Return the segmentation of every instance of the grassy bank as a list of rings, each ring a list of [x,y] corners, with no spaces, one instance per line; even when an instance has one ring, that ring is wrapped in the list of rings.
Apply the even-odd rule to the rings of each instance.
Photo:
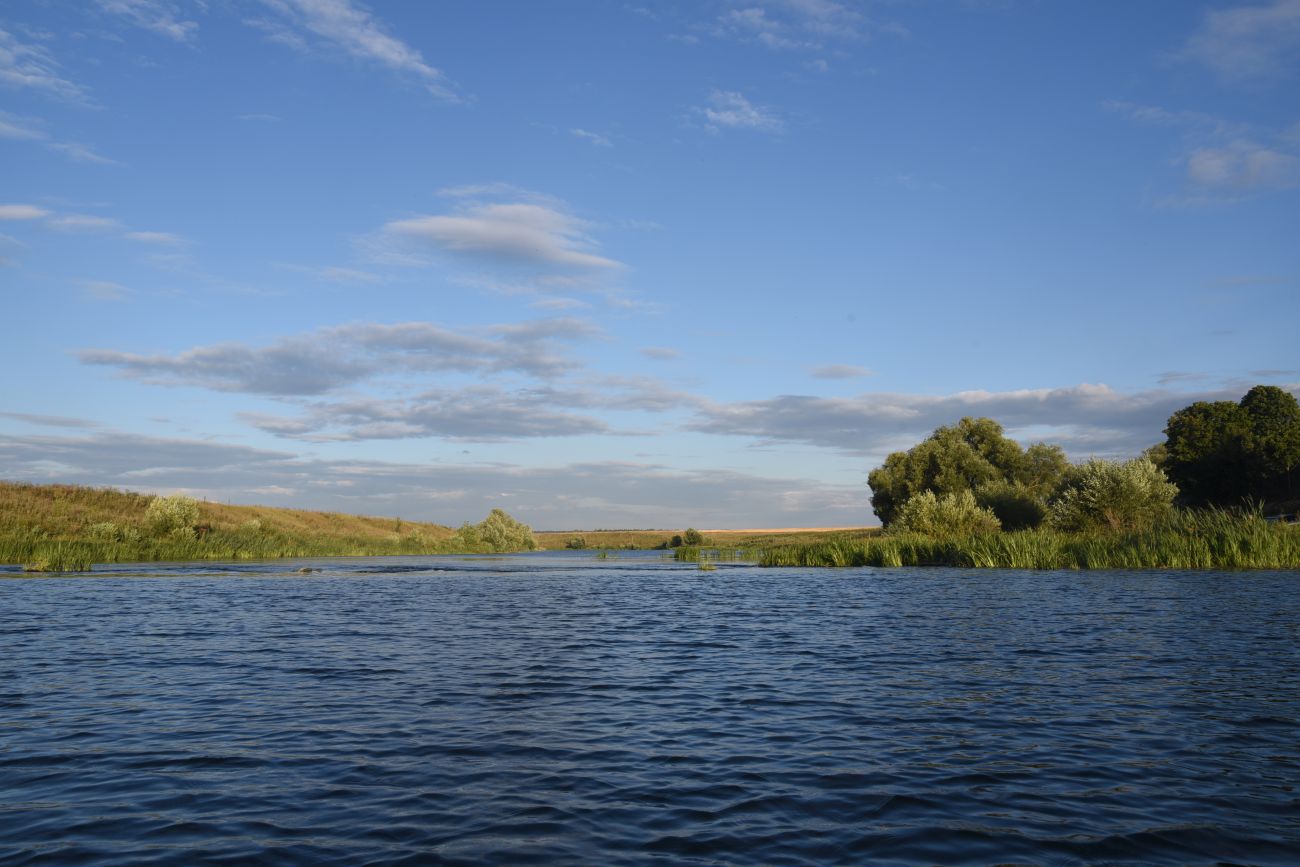
[[[1258,515],[1239,516],[1220,511],[1188,512],[1181,512],[1156,528],[1139,532],[1108,534],[1069,534],[1045,529],[944,538],[915,535],[886,535],[864,540],[837,539],[820,543],[774,547],[762,553],[760,563],[767,566],[945,566],[971,568],[1062,569],[1300,569],[1300,527],[1268,522]]]
[[[160,532],[148,519],[151,496],[111,489],[0,482],[0,563],[25,565],[37,570],[85,569],[92,563],[174,560],[208,560],[447,553],[457,549],[456,531],[441,525],[335,513],[199,502],[197,523],[186,532]]]
[[[649,550],[669,548],[673,537],[684,535],[685,529],[662,530],[536,531],[535,535],[542,548],[551,550],[578,547],[574,540],[580,540],[581,546],[588,549]],[[764,549],[779,545],[811,544],[833,538],[867,539],[879,533],[879,528],[860,528],[849,530],[817,530],[795,529],[761,530],[709,530],[704,532],[708,546],[723,548]]]

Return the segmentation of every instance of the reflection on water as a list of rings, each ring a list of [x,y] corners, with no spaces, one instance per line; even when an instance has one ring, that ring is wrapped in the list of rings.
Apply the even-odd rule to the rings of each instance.
[[[555,553],[501,559],[443,558],[102,567],[91,576],[0,580],[0,861],[97,863],[646,863],[1295,863],[1300,836],[1300,574],[966,572],[958,570],[766,570],[724,563],[714,573],[650,556]]]

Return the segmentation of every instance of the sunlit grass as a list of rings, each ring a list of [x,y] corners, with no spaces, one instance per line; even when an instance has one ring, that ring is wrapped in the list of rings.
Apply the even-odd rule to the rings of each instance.
[[[886,535],[866,540],[835,540],[814,544],[776,547],[763,552],[759,563],[766,566],[944,566],[968,568],[1063,569],[1300,569],[1300,527],[1267,522],[1258,514],[1240,515],[1217,510],[1179,512],[1153,529],[1124,533],[1068,534],[1044,529],[946,538],[912,535]]]
[[[440,525],[377,517],[200,502],[194,526],[164,527],[148,512],[154,497],[117,490],[0,482],[0,563],[20,565],[32,571],[70,571],[87,569],[93,563],[204,560],[241,560],[333,556],[363,556],[462,553],[454,530]]]

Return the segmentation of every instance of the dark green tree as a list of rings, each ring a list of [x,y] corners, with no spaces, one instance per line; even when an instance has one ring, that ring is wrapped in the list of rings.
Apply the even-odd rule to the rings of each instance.
[[[1252,480],[1258,487],[1259,496],[1265,500],[1292,499],[1295,495],[1295,475],[1300,463],[1300,404],[1293,395],[1277,387],[1260,385],[1253,388],[1242,398],[1240,405],[1249,417],[1250,429],[1244,448]]]
[[[1026,450],[1004,435],[1002,426],[992,419],[966,417],[954,425],[937,428],[931,436],[908,451],[891,453],[883,465],[869,473],[873,509],[887,527],[907,500],[925,490],[940,496],[970,491],[977,494],[981,488],[999,494],[987,504],[997,514],[996,503],[1012,503],[1003,483],[1012,485],[1041,501],[1056,488],[1067,464],[1060,448],[1039,443]],[[1010,522],[1016,526],[1023,526],[1024,510],[1017,507],[1017,514]]]
[[[1184,502],[1190,505],[1238,506],[1247,501],[1265,502],[1293,498],[1297,487],[1295,477],[1300,466],[1300,406],[1293,395],[1275,386],[1255,386],[1239,401],[1197,402],[1172,414],[1165,429],[1165,470],[1181,490]]]

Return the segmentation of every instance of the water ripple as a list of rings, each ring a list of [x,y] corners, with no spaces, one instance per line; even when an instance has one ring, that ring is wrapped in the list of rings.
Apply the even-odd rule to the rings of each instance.
[[[0,862],[8,864],[647,864],[1295,863],[1300,840],[1300,574],[1005,573],[950,570],[760,570],[732,564],[711,574],[654,557],[551,554],[508,558],[455,558],[105,567],[86,577],[0,580]]]

